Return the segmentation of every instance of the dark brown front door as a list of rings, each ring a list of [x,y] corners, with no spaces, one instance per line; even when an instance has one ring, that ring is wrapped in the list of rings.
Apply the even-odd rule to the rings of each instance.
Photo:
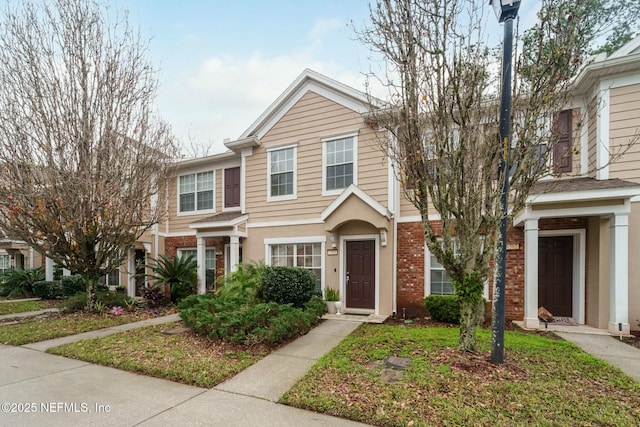
[[[539,237],[538,300],[538,306],[543,306],[555,316],[572,317],[573,253],[573,236],[559,236],[557,237]]]
[[[375,240],[366,240],[364,241],[347,241],[346,258],[346,308],[371,309],[375,309]]]

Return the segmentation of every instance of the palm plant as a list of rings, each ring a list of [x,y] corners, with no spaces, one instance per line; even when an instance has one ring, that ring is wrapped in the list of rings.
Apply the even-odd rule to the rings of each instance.
[[[215,293],[218,297],[243,303],[254,304],[262,302],[263,298],[262,293],[262,288],[263,276],[265,269],[264,263],[249,263],[247,264],[239,264],[236,271],[218,280],[218,284],[219,290]]]
[[[33,284],[36,282],[45,280],[45,275],[42,268],[32,269],[28,269],[26,270],[21,268],[19,269],[10,269],[5,271],[0,278],[0,296],[6,296],[11,298],[20,297],[29,297],[33,296]]]
[[[189,295],[195,294],[197,289],[197,262],[195,256],[191,255],[182,257],[174,257],[173,260],[163,254],[158,259],[154,260],[153,264],[147,266],[152,272],[143,275],[146,279],[152,281],[155,287],[169,287],[171,296],[171,301],[175,302]]]

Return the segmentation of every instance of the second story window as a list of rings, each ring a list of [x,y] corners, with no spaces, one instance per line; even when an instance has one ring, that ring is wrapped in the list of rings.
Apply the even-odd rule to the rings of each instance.
[[[290,199],[295,198],[296,152],[296,147],[292,146],[284,148],[274,149],[268,151],[268,172],[269,176],[268,189],[268,199]]]
[[[356,182],[356,158],[357,148],[355,135],[332,139],[324,140],[324,169],[323,178],[324,182],[323,189],[325,193],[332,194],[338,193],[352,184]]]
[[[179,212],[191,212],[213,210],[214,206],[214,178],[213,171],[194,174],[179,176]]]

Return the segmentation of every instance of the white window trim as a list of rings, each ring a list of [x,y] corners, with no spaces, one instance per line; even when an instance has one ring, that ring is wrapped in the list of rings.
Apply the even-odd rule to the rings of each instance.
[[[243,178],[242,173],[243,169],[239,166],[230,166],[222,169],[221,178],[222,182],[221,185],[222,199],[221,212],[227,212],[240,211],[242,206],[242,186]],[[233,169],[238,167],[240,170],[240,203],[238,206],[230,207],[226,207],[225,194],[225,171],[228,169]]]
[[[216,213],[216,169],[207,169],[183,174],[178,176],[176,180],[176,208],[177,216],[185,216],[207,214]],[[211,171],[213,174],[213,208],[205,210],[197,210],[181,212],[180,209],[180,178],[184,176],[195,175],[196,177],[196,194],[197,192],[197,174],[202,173],[206,173]],[[196,208],[197,206],[197,195],[196,197]]]
[[[216,289],[217,268],[216,261],[216,257],[217,253],[215,246],[206,246],[205,251],[205,264],[206,262],[206,250],[213,250],[214,268],[214,280],[212,285],[214,290]],[[196,263],[197,261],[197,247],[181,247],[176,249],[176,257],[182,257],[182,251],[196,251]],[[206,264],[205,266],[205,272],[206,270]]]
[[[266,171],[267,195],[267,202],[281,201],[288,200],[293,200],[297,199],[297,142],[292,144],[284,145],[267,148],[267,167]],[[285,150],[288,149],[293,149],[293,192],[291,195],[271,196],[271,157],[270,153],[276,151]]]
[[[321,273],[321,290],[324,296],[325,284],[325,276],[326,236],[306,236],[297,238],[296,237],[282,238],[265,238],[264,243],[265,265],[271,265],[271,258],[270,247],[271,245],[290,244],[313,244],[320,243],[321,245],[320,252],[321,250],[321,263],[320,267]]]
[[[333,196],[341,194],[348,186],[344,188],[331,190],[327,190],[326,185],[327,157],[327,153],[326,151],[327,143],[340,139],[353,138],[353,184],[357,186],[357,176],[358,164],[357,160],[358,148],[358,131],[337,135],[321,139],[322,145],[322,196]]]
[[[426,243],[424,245],[424,297],[431,295],[431,285],[430,281],[431,273],[431,261],[430,263],[431,254]],[[483,297],[488,300],[489,298],[489,279],[487,278],[484,283],[483,290]],[[442,295],[440,294],[433,294],[436,295]]]

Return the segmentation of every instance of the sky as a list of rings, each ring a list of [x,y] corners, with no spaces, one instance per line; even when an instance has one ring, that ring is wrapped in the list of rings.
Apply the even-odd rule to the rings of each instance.
[[[371,66],[369,49],[360,43],[352,27],[363,28],[369,19],[368,0],[107,0],[108,5],[118,10],[128,9],[130,24],[139,28],[144,38],[150,38],[150,59],[158,70],[159,86],[156,103],[160,115],[171,125],[187,156],[224,152],[224,139],[236,140],[307,67],[364,92],[365,74]],[[535,16],[529,9],[536,0],[528,0],[519,13],[526,20]]]

